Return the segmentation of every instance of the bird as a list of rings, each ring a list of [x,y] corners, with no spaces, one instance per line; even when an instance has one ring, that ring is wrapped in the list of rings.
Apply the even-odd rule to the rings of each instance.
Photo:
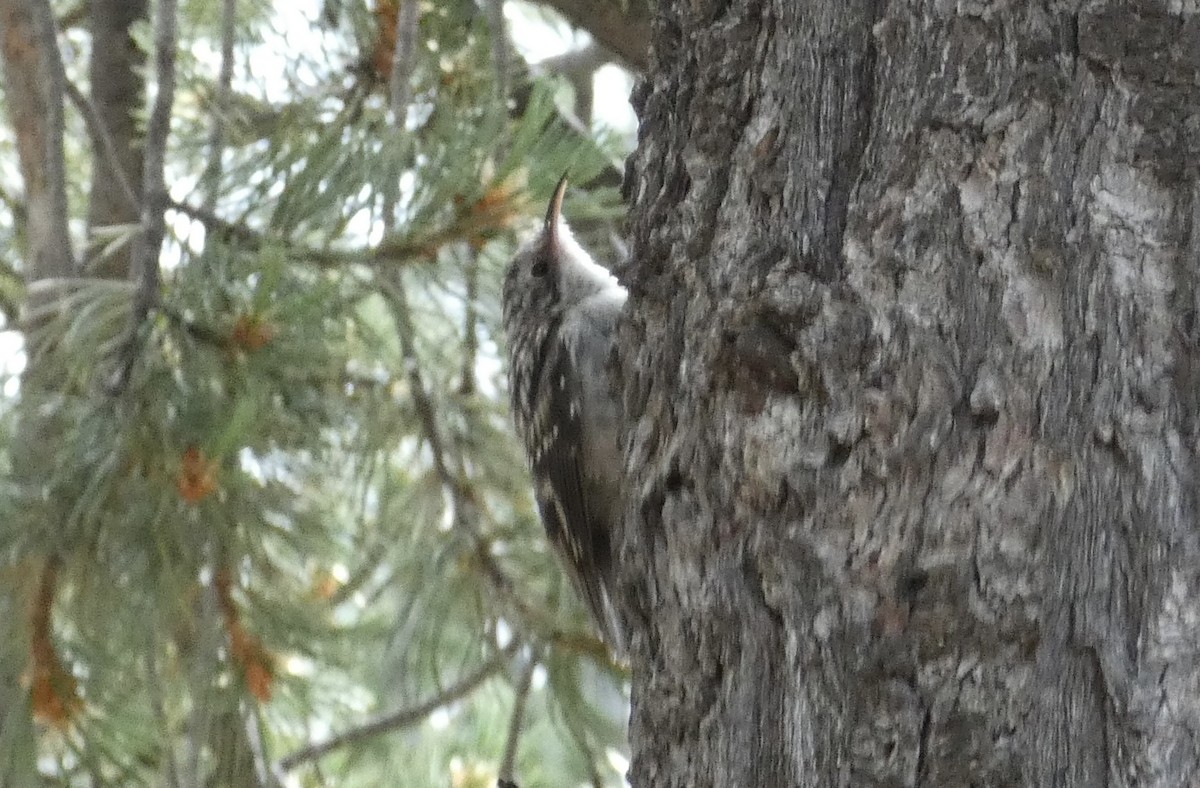
[[[505,272],[502,290],[503,326],[507,341],[511,408],[518,437],[523,441],[533,480],[533,490],[547,537],[560,557],[601,638],[620,660],[628,648],[625,630],[615,597],[616,551],[619,545],[621,516],[621,430],[623,412],[610,358],[617,325],[627,299],[627,290],[577,243],[561,212],[568,181],[565,173],[552,194],[541,230],[519,247]]]

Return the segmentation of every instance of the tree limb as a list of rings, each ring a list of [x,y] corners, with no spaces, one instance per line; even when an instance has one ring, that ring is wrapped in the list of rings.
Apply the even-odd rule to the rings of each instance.
[[[107,158],[112,176],[120,190],[122,199],[135,217],[139,213],[141,200],[134,188],[133,184],[122,163],[113,138],[92,101],[72,82],[68,80],[65,84],[65,93],[82,116],[88,129],[97,158]]]
[[[487,0],[487,9],[491,38],[491,45],[496,95],[502,102],[507,100],[508,92],[508,76],[509,72],[508,63],[508,33],[504,15],[504,0]]]
[[[553,8],[574,24],[590,33],[600,44],[614,53],[631,69],[644,72],[647,68],[650,48],[651,14],[648,0],[628,0],[625,9],[619,2],[597,2],[593,0],[537,0],[540,4]]]
[[[466,280],[466,290],[464,304],[464,351],[460,375],[459,394],[470,395],[476,391],[476,369],[479,344],[478,315],[477,302],[479,295],[479,251],[473,246],[467,245],[464,275]]]
[[[153,713],[156,722],[162,731],[171,730],[165,709],[162,677],[158,670],[156,654],[157,643],[154,637],[148,634],[146,652],[144,657],[146,676],[146,684]],[[169,737],[165,737],[163,742],[165,779],[169,788],[180,788],[179,770],[173,741]]]
[[[409,102],[409,93],[419,20],[419,3],[415,0],[405,0],[401,4],[398,14],[395,46],[390,77],[390,100],[397,128],[403,130],[406,112]]]
[[[539,60],[529,67],[538,73],[561,74],[574,81],[575,76],[581,74],[591,75],[600,67],[616,60],[615,56],[605,48],[593,42],[587,45],[564,53]]]
[[[216,89],[208,149],[208,161],[201,179],[204,207],[211,210],[215,204],[221,175],[226,123],[228,118],[231,94],[237,10],[237,0],[223,0],[221,47],[221,62]]]
[[[177,40],[177,0],[160,0],[156,18],[155,52],[156,94],[148,125],[145,148],[143,192],[147,194],[155,194],[165,191],[164,171],[166,147],[174,98],[175,78],[175,60]],[[158,260],[165,231],[164,215],[160,207],[147,202],[142,211],[143,232],[135,249],[133,274],[139,278],[138,304],[134,315],[139,321],[143,320],[156,296],[159,279],[159,265]]]
[[[541,621],[546,617],[538,614],[515,592],[513,582],[491,553],[487,542],[479,531],[478,522],[482,517],[476,497],[450,467],[432,399],[425,384],[415,344],[415,330],[407,297],[399,272],[391,276],[380,277],[381,288],[386,295],[398,331],[402,357],[409,379],[410,395],[433,459],[434,469],[450,498],[450,512],[455,531],[470,540],[476,561],[489,585],[514,608],[524,621]]]
[[[516,756],[528,698],[531,687],[533,674],[538,664],[537,653],[529,654],[527,663],[522,671],[515,689],[513,708],[505,746],[499,770],[499,781],[504,782],[515,783],[514,777]]]
[[[375,249],[322,249],[295,243],[281,237],[275,237],[237,222],[231,221],[206,208],[175,200],[164,192],[160,192],[153,201],[161,206],[178,212],[203,224],[207,231],[241,243],[254,250],[270,244],[280,246],[290,259],[326,268],[335,268],[355,264],[371,266],[404,263],[426,258],[442,245],[461,240],[471,233],[469,218],[460,223],[451,224],[424,237],[410,238],[385,238]]]
[[[307,746],[288,755],[278,761],[278,770],[287,772],[306,762],[316,760],[333,751],[383,733],[401,729],[420,723],[433,712],[468,695],[501,670],[518,647],[519,642],[515,641],[473,673],[440,692],[428,700],[413,707],[390,713],[319,743]]]
[[[164,171],[166,147],[174,98],[177,36],[177,0],[160,0],[157,10],[155,33],[155,67],[157,90],[147,129],[143,170],[143,194],[156,195],[165,191]],[[165,215],[157,200],[145,200],[141,214],[141,232],[135,240],[132,255],[132,273],[138,280],[128,333],[116,379],[110,387],[118,393],[125,388],[140,348],[142,326],[158,297],[159,283],[159,258],[165,231]]]

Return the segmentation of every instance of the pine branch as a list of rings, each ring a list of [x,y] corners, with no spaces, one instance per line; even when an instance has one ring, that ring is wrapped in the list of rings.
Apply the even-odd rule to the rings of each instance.
[[[214,207],[221,175],[226,124],[229,111],[233,68],[237,10],[237,0],[223,0],[221,46],[221,63],[218,76],[210,136],[208,144],[208,161],[201,179],[204,207],[210,210]]]
[[[320,249],[274,237],[241,223],[231,221],[206,208],[175,200],[161,191],[154,202],[202,223],[208,231],[241,244],[253,252],[269,245],[280,247],[290,260],[315,265],[320,268],[339,269],[350,265],[381,266],[409,263],[419,260],[426,260],[440,246],[460,240],[471,230],[467,222],[457,223],[427,236],[409,239],[384,239],[375,249],[354,249],[340,250]]]
[[[624,3],[598,3],[593,0],[537,0],[540,4],[552,7],[574,24],[587,31],[602,45],[621,57],[623,61],[635,70],[645,71],[649,63],[651,28],[651,10],[648,0],[628,0]]]
[[[587,766],[589,779],[592,788],[603,788],[603,779],[599,771],[596,767],[596,755],[584,736],[582,731],[575,725],[568,724],[566,728],[573,741],[580,751]]]
[[[413,62],[416,49],[419,17],[419,3],[415,0],[404,0],[401,4],[397,19],[396,40],[393,56],[390,84],[391,91],[390,100],[397,127],[403,129],[408,104]]]
[[[478,329],[478,309],[477,302],[479,295],[479,251],[473,246],[468,246],[465,270],[466,286],[463,331],[464,335],[463,362],[461,367],[459,393],[463,395],[474,395],[476,388],[476,369],[479,346]]]
[[[129,207],[136,211],[141,211],[140,200],[122,165],[113,139],[91,100],[72,82],[68,80],[65,84],[66,94],[84,119],[95,150],[106,159],[116,178],[121,192]]]
[[[145,659],[148,692],[155,720],[163,733],[163,745],[165,752],[166,781],[169,788],[180,788],[179,770],[173,742],[169,735],[170,727],[164,704],[164,689],[155,654],[157,644],[152,634],[148,631]]]
[[[487,8],[491,37],[493,66],[497,97],[502,103],[507,100],[509,79],[508,56],[508,34],[504,16],[504,0],[487,0]]]
[[[441,435],[435,407],[425,384],[415,344],[415,331],[405,290],[398,274],[392,277],[381,277],[380,282],[392,310],[400,341],[402,359],[409,377],[410,395],[422,429],[423,438],[430,448],[436,474],[450,497],[452,522],[456,531],[471,540],[476,558],[487,582],[528,621],[545,619],[534,611],[514,589],[514,584],[492,555],[487,542],[480,532],[478,524],[482,517],[474,495],[450,468]]]
[[[175,64],[177,41],[177,0],[160,0],[157,11],[155,39],[155,69],[157,90],[147,129],[144,154],[143,191],[145,195],[155,195],[165,191],[164,167],[176,81]],[[141,231],[134,244],[132,258],[132,272],[138,281],[129,329],[117,376],[111,388],[115,394],[125,389],[141,346],[142,328],[158,296],[160,274],[159,257],[165,233],[165,215],[155,200],[147,200],[142,208]]]
[[[216,351],[229,351],[232,345],[230,333],[190,319],[173,308],[161,304],[156,306],[156,311],[164,317],[181,332],[191,339]],[[279,382],[289,387],[298,383],[318,387],[333,385],[342,388],[348,385],[372,391],[386,392],[390,390],[394,382],[391,378],[376,378],[344,371],[337,377],[316,374],[289,378]]]
[[[314,761],[335,750],[381,734],[410,727],[423,721],[433,712],[468,695],[501,670],[520,645],[515,641],[473,673],[424,702],[413,707],[390,713],[317,744],[310,745],[288,755],[278,761],[278,771],[287,772],[308,761]]]
[[[241,715],[245,730],[246,742],[252,756],[257,784],[266,788],[278,788],[284,784],[284,776],[280,770],[272,765],[267,757],[266,748],[261,729],[261,719],[254,708],[243,702]]]
[[[531,654],[516,686],[512,713],[504,750],[499,771],[499,782],[507,782],[515,784],[514,774],[516,758],[521,730],[528,698],[531,688],[533,674],[538,664],[538,660],[535,655]]]

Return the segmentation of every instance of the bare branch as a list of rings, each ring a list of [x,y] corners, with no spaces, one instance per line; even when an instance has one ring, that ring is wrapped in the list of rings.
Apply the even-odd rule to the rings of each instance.
[[[157,90],[147,129],[143,170],[143,194],[156,195],[165,191],[164,171],[166,147],[174,98],[177,36],[177,0],[160,0],[156,17],[155,40],[155,68]],[[164,212],[157,200],[146,200],[141,215],[142,230],[133,246],[133,274],[138,280],[129,330],[113,391],[120,392],[125,388],[141,345],[141,330],[150,310],[158,298],[159,282],[159,257],[165,232]]]
[[[82,24],[88,13],[89,3],[87,0],[83,0],[59,16],[56,21],[56,28],[64,31]]]
[[[465,273],[466,287],[464,310],[464,350],[460,376],[459,393],[463,395],[473,394],[476,389],[476,368],[479,344],[478,331],[478,313],[477,302],[479,295],[479,252],[474,246],[468,245]]]
[[[403,0],[398,13],[396,36],[390,80],[391,93],[390,98],[396,126],[402,129],[410,97],[409,93],[413,62],[415,52],[419,18],[419,3],[415,0]]]
[[[504,0],[487,0],[487,9],[491,38],[493,66],[496,84],[496,94],[501,102],[505,102],[507,98],[508,82],[508,35],[504,15]]]
[[[248,249],[257,249],[268,244],[280,246],[289,258],[297,262],[304,262],[325,268],[336,268],[354,264],[377,266],[412,262],[426,259],[441,246],[467,237],[471,230],[468,222],[453,224],[423,237],[409,238],[385,238],[375,249],[323,249],[297,244],[280,237],[274,237],[245,225],[225,219],[209,209],[174,200],[165,193],[160,193],[154,201],[161,206],[176,211],[203,224],[208,231],[245,245]]]
[[[592,121],[594,105],[594,91],[593,82],[596,70],[617,59],[604,48],[593,42],[583,47],[566,53],[541,60],[530,67],[532,72],[559,75],[568,80],[575,93],[574,117],[580,121],[585,131]]]
[[[482,518],[476,498],[450,467],[438,423],[436,409],[426,386],[415,344],[416,334],[406,293],[400,276],[397,272],[391,276],[380,277],[381,288],[386,295],[399,335],[402,359],[409,379],[410,395],[433,459],[434,469],[450,498],[452,520],[455,530],[471,541],[475,558],[488,584],[518,612],[523,620],[545,624],[545,616],[532,609],[515,590],[513,582],[491,553],[487,542],[480,533],[478,523]]]
[[[630,0],[626,3],[608,2],[597,2],[593,0],[537,0],[542,4],[555,9],[574,24],[590,33],[600,44],[614,53],[629,67],[638,71],[645,71],[649,62],[651,13],[648,0]]]
[[[156,648],[157,644],[153,635],[148,632],[145,659],[148,692],[155,720],[163,732],[170,730],[163,700],[163,682],[157,666]],[[180,788],[179,769],[171,737],[164,737],[166,781],[169,788]]]
[[[147,129],[145,150],[143,190],[145,194],[156,194],[165,191],[164,172],[166,147],[174,98],[175,78],[175,60],[177,41],[177,0],[160,0],[156,18],[155,53],[156,94]],[[144,319],[156,296],[159,280],[159,256],[165,231],[164,215],[160,207],[147,201],[142,213],[143,230],[139,243],[135,246],[134,271],[140,282],[134,320],[139,323]]]
[[[290,771],[303,763],[316,760],[333,751],[380,734],[402,729],[420,723],[436,710],[467,696],[502,669],[519,645],[515,641],[473,673],[417,706],[390,713],[317,744],[310,745],[284,757],[278,761],[278,770],[285,772]]]
[[[531,65],[531,69],[539,73],[560,74],[571,77],[577,74],[591,74],[601,67],[616,60],[613,54],[603,47],[594,42],[580,48],[571,50],[563,54],[542,59]]]
[[[505,746],[499,770],[499,781],[514,783],[515,764],[521,729],[523,725],[526,706],[531,687],[533,674],[538,664],[537,654],[530,654],[527,664],[522,671],[515,690],[513,708]]]
[[[140,200],[122,164],[114,141],[92,101],[80,91],[74,83],[68,80],[64,83],[66,96],[70,99],[83,118],[99,155],[107,159],[128,208],[137,214],[141,209]]]
[[[237,9],[237,0],[223,0],[221,62],[216,89],[211,131],[208,146],[208,161],[201,179],[204,207],[210,209],[215,205],[222,169],[222,155],[224,146],[226,125],[229,112],[233,67]]]

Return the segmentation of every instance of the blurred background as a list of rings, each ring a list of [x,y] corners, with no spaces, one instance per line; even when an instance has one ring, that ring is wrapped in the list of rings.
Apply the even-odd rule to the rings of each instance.
[[[524,457],[510,432],[499,308],[500,276],[519,238],[535,229],[553,186],[565,170],[573,182],[563,211],[594,256],[608,264],[622,256],[619,184],[637,122],[627,101],[640,61],[601,44],[549,5],[515,0],[198,0],[71,3],[51,1],[64,77],[63,154],[68,230],[79,264],[68,276],[34,276],[29,263],[32,223],[18,154],[23,132],[10,78],[0,134],[0,460],[0,786],[490,786],[509,774],[523,786],[620,786],[626,764],[627,675],[598,641],[545,539],[533,505]],[[134,259],[145,213],[165,217],[160,276],[143,321],[129,321],[145,282]],[[152,103],[173,74],[160,194],[143,174]],[[174,63],[154,57],[163,13],[176,19]],[[630,14],[630,3],[594,3],[596,14]]]

